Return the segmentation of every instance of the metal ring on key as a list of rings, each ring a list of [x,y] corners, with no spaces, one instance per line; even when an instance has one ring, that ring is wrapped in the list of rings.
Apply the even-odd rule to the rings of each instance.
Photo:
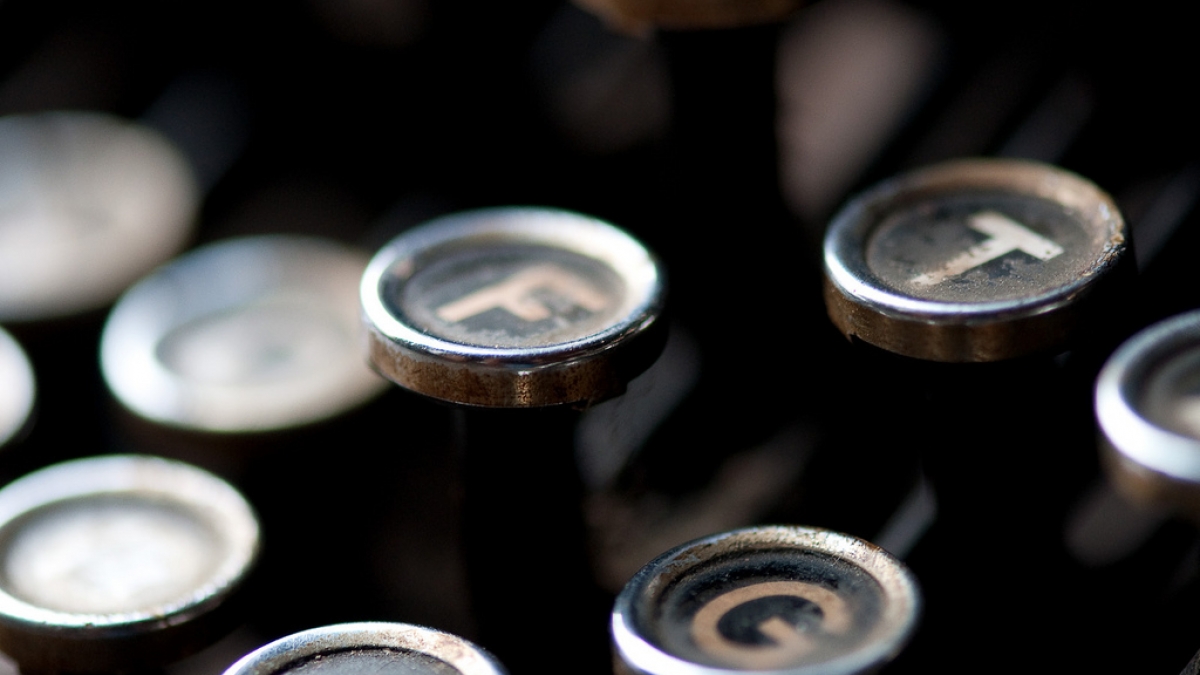
[[[402,673],[417,675],[505,675],[506,671],[489,653],[461,637],[432,629],[408,624],[375,622],[339,624],[307,630],[279,639],[245,656],[226,670],[224,675],[319,675],[343,672],[391,672],[390,668]]]
[[[647,367],[661,350],[665,331],[661,316],[665,299],[664,273],[655,257],[635,238],[599,219],[553,208],[511,208],[477,210],[440,218],[401,234],[378,252],[362,277],[361,298],[370,361],[381,374],[403,387],[433,398],[471,406],[498,407],[532,407],[596,402],[623,392],[626,382]]]
[[[1024,160],[975,159],[948,162],[889,179],[852,200],[831,222],[824,242],[825,298],[829,316],[841,332],[900,355],[943,362],[995,361],[1064,348],[1128,253],[1128,230],[1113,200],[1090,181],[1058,168]]]
[[[618,672],[624,675],[731,675],[744,672],[770,672],[778,675],[851,674],[872,672],[893,658],[913,634],[921,606],[914,577],[897,559],[867,542],[837,532],[797,526],[754,527],[700,539],[663,554],[640,570],[618,596],[612,616],[612,632]]]
[[[210,473],[180,462],[137,455],[112,455],[69,461],[31,473],[0,489],[0,649],[15,660],[23,672],[59,672],[82,673],[125,672],[161,666],[211,643],[230,627],[229,600],[242,585],[256,561],[259,548],[259,526],[251,508],[235,489]]]

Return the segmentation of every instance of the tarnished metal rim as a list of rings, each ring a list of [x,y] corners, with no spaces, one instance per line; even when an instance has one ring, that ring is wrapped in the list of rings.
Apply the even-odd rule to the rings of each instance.
[[[843,333],[907,356],[942,361],[985,361],[1016,357],[1060,345],[1079,321],[1081,305],[1124,256],[1128,247],[1126,226],[1113,200],[1090,181],[1058,168],[1030,161],[1005,159],[972,159],[944,163],[886,181],[854,199],[831,222],[824,242],[825,292],[828,315]],[[1088,273],[1046,293],[1027,298],[973,303],[934,301],[907,296],[883,285],[866,267],[864,246],[883,217],[900,204],[954,191],[991,189],[1009,191],[1058,203],[1095,227],[1104,243]]]
[[[603,221],[567,211],[540,208],[514,207],[478,210],[440,218],[402,234],[379,251],[365,270],[360,291],[369,357],[374,367],[397,384],[431,397],[467,405],[498,407],[531,407],[601,400],[622,391],[626,380],[647,367],[662,347],[666,329],[661,317],[665,302],[665,278],[658,260],[631,236]],[[405,280],[419,271],[426,260],[444,250],[460,248],[474,242],[521,243],[557,248],[600,261],[614,271],[625,286],[626,296],[611,325],[575,340],[533,348],[495,347],[460,344],[429,335],[397,319],[384,304],[382,287],[391,275]]]
[[[462,638],[429,628],[399,623],[365,622],[334,625],[307,630],[277,640],[245,656],[225,671],[224,675],[271,675],[282,672],[314,657],[357,649],[392,649],[426,655],[450,665],[464,675],[505,675],[505,670],[488,652]]]
[[[193,644],[192,632],[204,633],[209,629],[190,625],[213,613],[245,581],[257,559],[260,543],[258,521],[248,503],[233,487],[208,472],[177,461],[139,455],[110,455],[63,462],[24,476],[0,490],[0,538],[7,539],[11,528],[27,515],[45,507],[72,500],[113,495],[175,505],[207,524],[212,534],[221,537],[224,554],[209,577],[189,593],[164,604],[134,611],[107,614],[73,613],[37,606],[12,594],[0,576],[0,648],[28,669],[46,662],[77,673],[122,668],[122,656],[110,653],[124,649],[171,652],[170,643]],[[147,663],[147,659],[134,651],[133,664]]]
[[[915,577],[902,563],[881,548],[858,538],[824,529],[800,526],[762,526],[719,534],[689,542],[664,553],[641,569],[618,595],[612,615],[611,628],[616,656],[630,672],[648,675],[733,675],[742,671],[698,664],[670,655],[644,638],[637,627],[639,613],[656,603],[663,591],[692,570],[717,556],[741,550],[792,548],[826,554],[860,568],[879,584],[884,602],[883,616],[865,648],[828,662],[774,671],[754,671],[764,675],[849,675],[877,668],[898,654],[915,630],[921,610],[921,598]]]

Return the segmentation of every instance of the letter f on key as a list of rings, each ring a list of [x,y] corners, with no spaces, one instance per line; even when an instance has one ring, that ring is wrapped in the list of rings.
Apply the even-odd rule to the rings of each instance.
[[[553,315],[553,310],[532,294],[539,289],[548,290],[591,312],[598,312],[606,307],[608,300],[604,295],[594,290],[584,281],[572,275],[555,265],[547,263],[525,269],[496,284],[478,290],[466,296],[437,308],[436,313],[439,318],[448,322],[458,322],[493,309],[502,309],[526,321],[532,322],[546,319]]]
[[[1023,225],[997,212],[988,211],[971,215],[968,226],[990,237],[944,264],[940,269],[913,277],[910,282],[918,285],[931,286],[951,277],[957,276],[1011,252],[1018,250],[1046,262],[1065,252],[1063,248],[1053,241],[1039,235]]]

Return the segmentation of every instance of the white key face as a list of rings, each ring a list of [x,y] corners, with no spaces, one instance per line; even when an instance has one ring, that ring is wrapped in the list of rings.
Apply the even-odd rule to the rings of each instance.
[[[1090,233],[1073,213],[1051,202],[1023,196],[982,193],[944,196],[904,205],[888,216],[873,232],[867,242],[865,254],[868,269],[885,285],[918,299],[963,303],[1026,299],[1059,289],[1081,278],[1094,268],[1103,245],[1098,239],[1103,233]]]
[[[461,344],[507,347],[534,347],[580,339],[606,327],[620,307],[624,290],[614,273],[600,262],[569,252],[527,245],[464,251],[433,263],[410,278],[401,291],[387,297],[395,311],[429,334]]]

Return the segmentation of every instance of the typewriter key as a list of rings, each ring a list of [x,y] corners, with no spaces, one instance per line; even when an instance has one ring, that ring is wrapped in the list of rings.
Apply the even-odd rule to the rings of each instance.
[[[127,286],[182,248],[191,231],[199,199],[199,188],[185,157],[163,137],[146,127],[98,113],[62,112],[0,118],[0,322],[28,322],[59,318],[99,308],[113,301]]]
[[[104,378],[116,398],[133,413],[160,424],[204,432],[258,432],[292,428],[329,418],[360,405],[381,392],[387,384],[362,363],[356,290],[368,256],[334,242],[299,236],[264,236],[229,240],[193,251],[135,285],[120,299],[107,320],[101,339],[101,362]]]
[[[212,642],[227,628],[229,600],[243,582],[257,557],[260,536],[257,521],[246,501],[230,485],[190,465],[146,456],[118,455],[77,460],[44,468],[0,489],[0,648],[20,665],[22,672],[120,672],[160,666]]]
[[[635,239],[603,221],[564,211],[529,208],[499,208],[443,217],[400,235],[375,255],[362,279],[361,298],[367,328],[371,363],[386,377],[412,391],[444,401],[483,407],[534,407],[595,402],[623,392],[626,381],[646,368],[662,348],[663,273],[654,257]]]
[[[24,352],[15,340],[5,331],[0,328],[0,448],[16,437],[26,428],[33,407],[35,396],[35,382],[31,366]]]
[[[1096,416],[1104,438],[1102,455],[1110,476],[1120,489],[1133,497],[1175,507],[1193,516],[1200,516],[1200,311],[1194,311],[1165,320],[1140,332],[1114,352],[1098,377],[1095,388]]]
[[[491,655],[477,646],[459,637],[429,628],[397,623],[349,623],[307,630],[277,640],[247,655],[225,671],[225,675],[349,675],[361,673],[385,673],[399,675],[504,675],[505,670]]]
[[[947,362],[994,361],[1063,348],[1086,314],[1086,310],[1127,252],[1127,227],[1111,198],[1085,179],[1050,166],[1018,160],[965,160],[938,165],[887,181],[855,199],[834,218],[825,237],[825,295],[828,314],[842,333],[904,356]]]
[[[618,596],[611,621],[618,673],[645,675],[706,675],[758,671],[793,675],[873,672],[898,654],[915,630],[921,603],[915,580],[901,563],[879,547],[847,535],[813,528],[776,526],[745,529],[697,540],[663,554],[639,571]]]

